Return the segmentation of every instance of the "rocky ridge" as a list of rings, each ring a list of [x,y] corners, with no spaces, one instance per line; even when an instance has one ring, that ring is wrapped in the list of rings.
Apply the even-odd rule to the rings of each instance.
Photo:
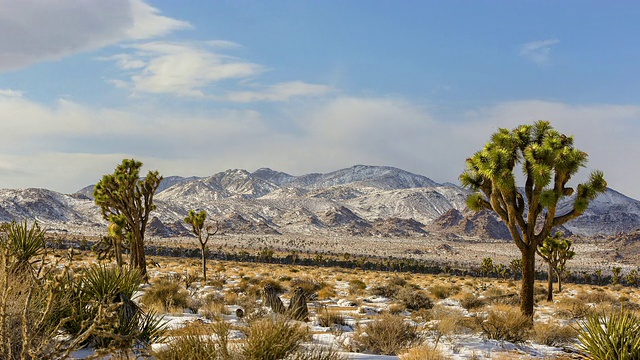
[[[325,174],[311,174],[295,176],[265,168],[259,169],[252,173],[245,170],[229,170],[206,177],[166,177],[155,196],[156,209],[149,234],[156,236],[184,236],[188,231],[184,226],[180,226],[189,209],[205,210],[218,221],[224,233],[277,234],[337,234],[371,236],[421,236],[441,233],[492,239],[510,239],[510,235],[502,222],[491,212],[474,213],[466,210],[465,200],[470,192],[452,184],[439,184],[426,177],[391,167],[359,165]],[[16,219],[36,219],[51,228],[72,230],[103,231],[105,224],[91,198],[93,186],[89,186],[74,194],[66,195],[43,189],[0,190],[0,222]],[[610,189],[595,200],[584,215],[566,225],[567,230],[580,235],[609,234],[640,229],[640,202]],[[568,208],[563,204],[559,209],[560,214]]]

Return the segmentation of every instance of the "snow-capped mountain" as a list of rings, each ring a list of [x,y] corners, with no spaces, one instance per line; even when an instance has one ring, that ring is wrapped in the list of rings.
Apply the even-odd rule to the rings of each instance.
[[[225,232],[325,234],[332,233],[367,235],[418,235],[426,233],[445,233],[484,238],[508,238],[501,223],[492,213],[476,214],[466,210],[465,201],[470,192],[452,184],[439,184],[426,177],[391,167],[365,166],[360,165],[324,174],[311,174],[296,176],[265,168],[251,172],[237,169],[224,171],[208,177],[166,177],[155,195],[156,211],[152,212],[154,233],[161,237],[185,233],[179,226],[190,209],[206,210],[211,218],[217,219]],[[105,224],[91,198],[93,186],[89,186],[72,195],[65,195],[44,189],[0,190],[0,222],[14,219],[36,219],[51,228],[64,229],[102,229]],[[565,225],[567,230],[580,235],[609,234],[630,231],[640,228],[640,202],[609,189],[592,203],[585,215]],[[559,213],[565,210],[568,205],[562,204]]]

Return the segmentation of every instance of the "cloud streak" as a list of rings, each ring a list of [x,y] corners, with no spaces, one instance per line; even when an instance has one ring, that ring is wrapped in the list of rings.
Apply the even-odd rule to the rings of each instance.
[[[540,65],[547,64],[549,61],[552,48],[560,42],[558,39],[546,39],[548,40],[535,41],[526,43],[521,46],[519,54],[523,57],[535,63]]]

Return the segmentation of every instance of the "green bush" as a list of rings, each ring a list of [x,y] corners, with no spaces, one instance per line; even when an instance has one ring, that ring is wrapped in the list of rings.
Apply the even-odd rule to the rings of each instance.
[[[601,313],[590,314],[584,321],[579,322],[578,337],[578,347],[585,352],[589,354],[589,358],[594,360],[617,359],[623,360],[640,359],[640,319],[633,313],[625,309],[620,310],[609,314]]]

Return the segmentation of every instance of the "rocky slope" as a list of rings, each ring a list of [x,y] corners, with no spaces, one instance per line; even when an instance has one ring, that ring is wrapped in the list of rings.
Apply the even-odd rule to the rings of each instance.
[[[166,177],[155,196],[157,206],[149,234],[157,236],[182,236],[189,232],[181,224],[189,209],[205,210],[219,222],[222,232],[261,234],[338,234],[372,236],[420,236],[430,233],[456,234],[462,236],[498,239],[510,239],[509,234],[504,225],[494,214],[487,212],[476,213],[465,210],[465,200],[470,192],[452,184],[439,184],[426,177],[395,168],[360,165],[328,173],[295,176],[265,168],[252,172],[235,169],[200,178]],[[65,195],[44,189],[0,190],[0,222],[15,219],[36,219],[50,228],[74,230],[102,231],[104,227],[99,211],[91,199],[93,186],[89,186],[72,195]],[[631,231],[640,228],[640,202],[613,191],[609,190],[595,200],[583,216],[567,224],[566,229],[579,235],[608,234]],[[568,209],[567,204],[560,206],[559,214]]]

